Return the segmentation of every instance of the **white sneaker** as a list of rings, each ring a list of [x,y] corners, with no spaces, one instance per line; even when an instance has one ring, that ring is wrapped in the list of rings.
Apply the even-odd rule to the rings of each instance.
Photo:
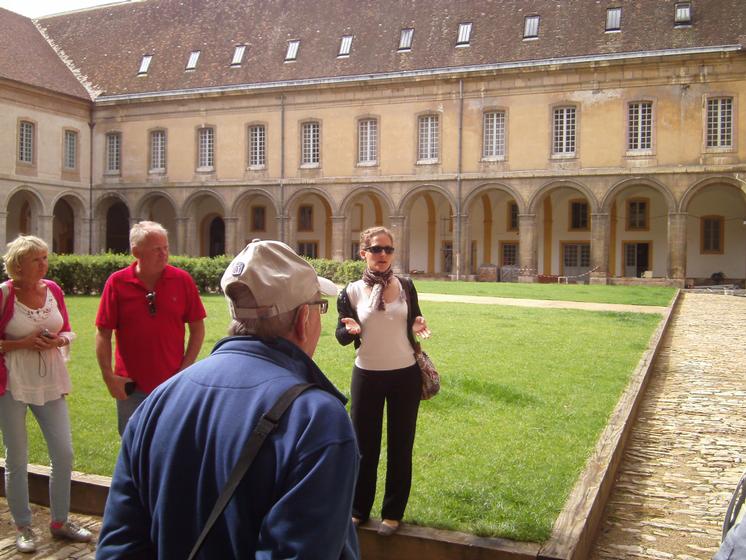
[[[36,551],[35,533],[30,525],[25,527],[19,527],[15,543],[17,550],[23,553],[32,553]]]
[[[92,533],[86,529],[75,524],[67,520],[63,525],[57,528],[50,526],[50,530],[51,534],[54,538],[67,540],[75,542],[79,542],[83,543],[88,542],[92,539]]]

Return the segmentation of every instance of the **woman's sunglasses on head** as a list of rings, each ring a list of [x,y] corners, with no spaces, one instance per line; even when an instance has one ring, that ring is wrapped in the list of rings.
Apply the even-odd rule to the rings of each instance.
[[[381,254],[379,253],[384,252],[388,255],[394,254],[395,248],[391,246],[379,246],[371,246],[364,249],[366,251],[375,254]]]

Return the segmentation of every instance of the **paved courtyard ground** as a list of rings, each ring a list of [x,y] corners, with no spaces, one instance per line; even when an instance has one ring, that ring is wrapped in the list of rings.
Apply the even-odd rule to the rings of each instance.
[[[591,560],[654,559],[690,560],[711,558],[719,544],[721,523],[732,491],[746,466],[746,298],[718,295],[686,293],[671,323],[633,430],[617,484],[609,502]],[[34,505],[34,525],[42,539],[39,551],[32,556],[15,553],[13,529],[6,502],[0,498],[0,560],[25,558],[92,559],[95,553],[95,545],[75,545],[51,540],[46,529],[48,510]],[[468,303],[504,304],[595,309],[597,304],[563,302],[489,301],[485,298],[469,298]],[[100,518],[73,515],[74,519],[98,534]],[[419,299],[443,299],[422,294]],[[661,312],[660,308],[647,308],[647,312]],[[612,306],[617,311],[636,310]]]

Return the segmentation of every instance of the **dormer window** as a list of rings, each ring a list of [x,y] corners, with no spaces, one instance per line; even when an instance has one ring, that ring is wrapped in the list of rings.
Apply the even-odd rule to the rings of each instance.
[[[615,31],[619,31],[621,28],[621,7],[617,7],[613,8],[608,8],[606,16],[606,24],[605,31],[610,32]]]
[[[186,65],[185,70],[193,70],[196,68],[200,55],[200,51],[191,51],[188,61]]]
[[[469,46],[470,42],[470,36],[472,28],[472,23],[462,23],[459,25],[458,36],[456,46],[461,47]]]
[[[147,75],[148,71],[153,55],[145,54],[147,55],[143,55],[140,66],[138,71],[138,75]]]
[[[288,45],[285,60],[285,62],[296,61],[299,48],[300,40],[292,40],[288,41]]]
[[[341,38],[340,46],[338,54],[338,58],[349,57],[351,49],[352,40],[353,38],[350,34]]]
[[[526,39],[538,38],[539,22],[540,18],[541,17],[537,15],[525,16],[524,29],[524,33],[523,38]]]
[[[246,45],[236,45],[231,63],[231,67],[239,66],[242,64],[246,48]]]
[[[402,52],[411,50],[413,40],[414,28],[406,28],[401,30],[400,41],[398,51]]]
[[[675,26],[686,26],[691,25],[692,21],[691,14],[691,2],[679,2],[675,4]]]

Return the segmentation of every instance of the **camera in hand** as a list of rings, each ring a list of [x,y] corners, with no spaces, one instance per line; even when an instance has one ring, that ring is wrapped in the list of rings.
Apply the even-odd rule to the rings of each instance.
[[[50,339],[54,338],[53,336],[48,329],[44,329],[41,334],[44,337],[48,339]]]
[[[124,388],[126,395],[130,395],[134,392],[136,387],[136,383],[134,381],[130,381],[125,384]]]

